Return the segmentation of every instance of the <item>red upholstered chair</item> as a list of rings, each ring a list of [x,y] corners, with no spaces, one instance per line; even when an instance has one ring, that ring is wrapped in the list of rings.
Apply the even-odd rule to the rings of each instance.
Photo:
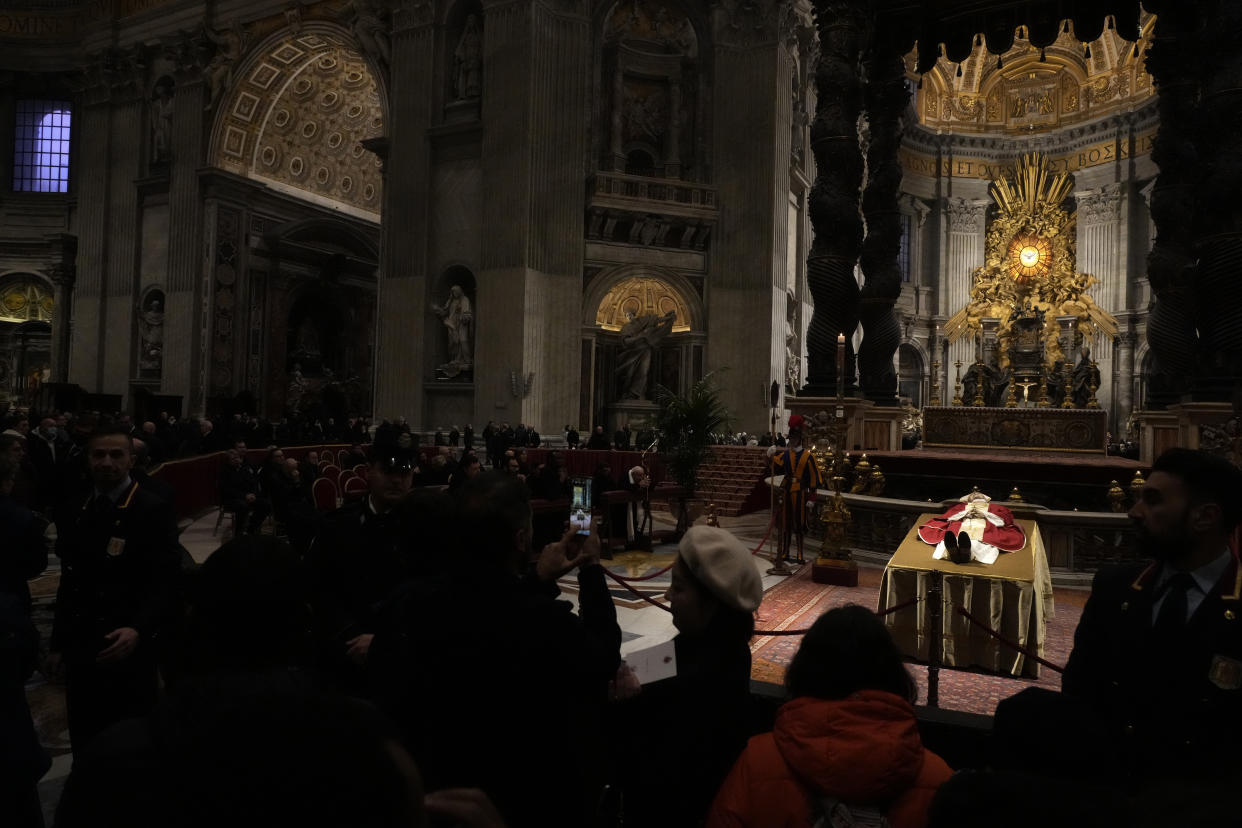
[[[337,460],[335,453],[330,449],[324,449],[320,451],[321,461],[325,461],[331,464],[335,464]]]
[[[339,474],[336,482],[339,491],[343,493],[348,480],[356,476],[352,469],[342,469]]]
[[[359,464],[353,467],[353,472],[360,477],[365,479],[366,475],[367,465],[365,464]]]
[[[363,478],[358,476],[351,476],[345,483],[343,490],[343,497],[345,501],[351,501],[364,497],[368,489],[367,481]]]
[[[311,491],[313,501],[317,510],[323,512],[334,511],[337,507],[338,490],[335,483],[325,477],[320,477],[313,482]]]
[[[341,471],[339,467],[333,464],[329,464],[320,468],[321,479],[327,479],[331,481],[336,488],[338,481]]]

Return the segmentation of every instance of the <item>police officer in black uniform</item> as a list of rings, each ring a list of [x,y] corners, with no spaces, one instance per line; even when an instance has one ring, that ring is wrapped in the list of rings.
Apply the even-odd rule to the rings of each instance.
[[[366,657],[376,628],[376,613],[379,604],[398,586],[419,574],[410,554],[414,539],[411,528],[396,508],[411,490],[413,475],[413,453],[409,448],[386,440],[384,445],[376,446],[367,473],[368,495],[328,515],[307,556],[312,571],[314,623],[322,670],[349,694],[367,696]]]
[[[141,487],[130,475],[134,460],[132,438],[120,428],[95,431],[84,446],[93,490],[59,521],[56,551],[62,565],[47,666],[49,673],[65,675],[69,734],[75,752],[107,726],[123,719],[145,715],[155,705],[157,688],[156,658],[159,636],[176,615],[179,562],[176,519],[171,504]]]

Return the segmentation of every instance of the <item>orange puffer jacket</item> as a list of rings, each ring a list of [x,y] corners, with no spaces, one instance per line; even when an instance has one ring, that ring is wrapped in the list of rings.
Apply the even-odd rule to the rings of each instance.
[[[881,807],[893,828],[922,828],[926,825],[928,808],[937,788],[953,774],[944,760],[922,746],[912,705],[894,694],[868,690],[837,701],[803,697],[787,702],[778,713],[774,731],[751,738],[714,800],[707,824],[711,828],[746,826],[804,828],[811,823],[815,805],[826,796],[851,805]]]

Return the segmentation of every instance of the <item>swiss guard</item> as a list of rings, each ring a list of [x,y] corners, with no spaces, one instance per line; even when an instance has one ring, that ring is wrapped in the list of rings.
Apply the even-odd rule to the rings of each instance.
[[[804,417],[794,413],[788,420],[788,439],[785,448],[772,447],[767,450],[773,465],[773,475],[783,474],[782,491],[782,538],[780,550],[781,559],[789,560],[791,535],[796,532],[798,552],[797,563],[805,563],[804,550],[804,531],[806,527],[806,504],[815,498],[817,489],[823,485],[821,472],[810,449],[803,445]]]

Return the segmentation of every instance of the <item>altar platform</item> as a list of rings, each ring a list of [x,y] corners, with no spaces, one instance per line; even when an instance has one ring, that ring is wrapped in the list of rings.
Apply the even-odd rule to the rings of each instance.
[[[1001,449],[1017,452],[1063,453],[1081,455],[1102,455],[1106,453],[1108,421],[1107,411],[1097,408],[1060,408],[1044,407],[928,406],[923,409],[923,445],[930,448],[983,449]]]

